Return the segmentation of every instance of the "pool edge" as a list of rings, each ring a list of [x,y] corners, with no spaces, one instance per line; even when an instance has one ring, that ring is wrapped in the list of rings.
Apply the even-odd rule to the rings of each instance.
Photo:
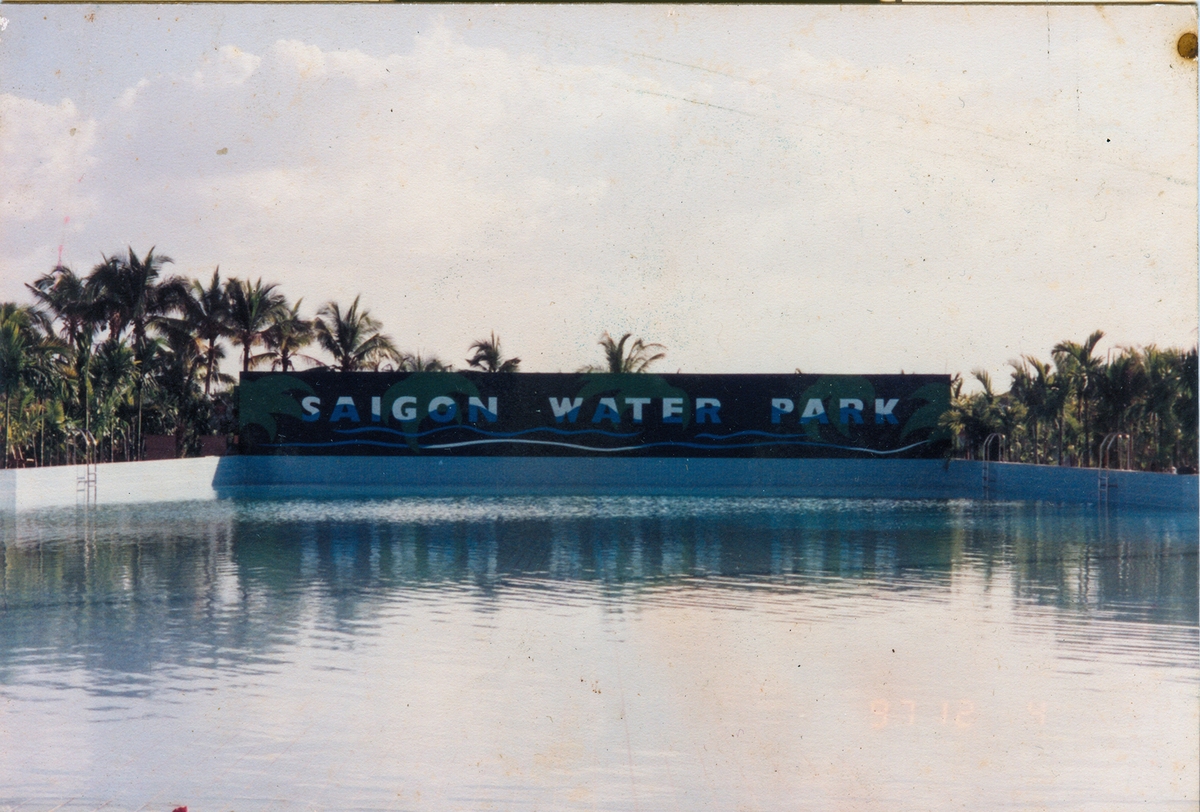
[[[580,457],[331,457],[231,456],[96,465],[95,505],[228,499],[341,496],[576,495],[686,495],[892,499],[963,499],[1094,504],[1197,512],[1200,508],[1200,476],[965,461],[919,460],[610,458]],[[83,465],[0,471],[0,512],[12,513],[41,508],[83,506],[88,502]]]

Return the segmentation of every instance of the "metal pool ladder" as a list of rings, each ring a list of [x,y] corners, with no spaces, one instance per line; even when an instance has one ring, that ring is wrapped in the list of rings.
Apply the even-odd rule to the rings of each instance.
[[[82,495],[82,506],[86,508],[94,508],[97,503],[97,481],[96,442],[90,431],[84,430],[79,433],[85,444],[84,469],[82,473],[78,473],[76,479],[76,504],[80,507]]]
[[[1118,487],[1118,480],[1110,475],[1110,453],[1116,449],[1116,461],[1118,470],[1124,470],[1130,463],[1132,456],[1132,445],[1131,436],[1126,433],[1114,432],[1106,435],[1100,446],[1100,467],[1098,471],[1098,504],[1108,505],[1111,490]],[[1124,463],[1121,459],[1124,452]]]
[[[982,446],[982,479],[984,499],[987,500],[991,498],[991,487],[995,477],[990,465],[989,448],[994,440],[997,450],[997,461],[1000,461],[1003,453],[1003,444],[1004,436],[999,433],[992,433],[987,436]]]

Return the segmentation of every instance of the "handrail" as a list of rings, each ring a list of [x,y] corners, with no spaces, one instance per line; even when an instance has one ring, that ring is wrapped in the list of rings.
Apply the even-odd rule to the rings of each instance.
[[[85,451],[83,460],[84,472],[76,476],[76,502],[78,507],[80,493],[83,497],[83,505],[86,509],[96,506],[98,487],[97,458],[98,443],[93,434],[87,429],[78,429],[73,433],[83,441]]]
[[[1121,432],[1111,432],[1103,438],[1100,448],[1101,468],[1111,468],[1110,461],[1110,454],[1115,449],[1117,453],[1117,463],[1116,470],[1125,470],[1131,465],[1132,455],[1132,439],[1130,434]],[[1125,452],[1125,460],[1122,464],[1122,451]]]
[[[995,440],[997,449],[997,462],[1002,461],[1004,444],[1004,435],[997,432],[993,432],[986,437],[982,446],[982,454],[985,462],[989,461],[988,452],[989,445]]]
[[[70,432],[71,435],[84,441],[85,448],[95,451],[98,445],[98,441],[88,429],[76,429]]]
[[[997,450],[997,462],[1001,459],[1003,451],[1003,434],[993,432],[986,437],[981,447],[982,465],[982,481],[985,501],[991,498],[992,475],[988,450],[994,440]]]

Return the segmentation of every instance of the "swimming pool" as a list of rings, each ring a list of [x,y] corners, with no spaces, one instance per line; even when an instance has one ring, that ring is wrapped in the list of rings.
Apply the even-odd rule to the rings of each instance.
[[[1200,780],[1197,519],[1189,514],[1000,502],[650,497],[479,498],[203,502],[35,511],[4,518],[0,564],[0,809],[159,809],[187,803],[192,809],[867,809],[1195,807]]]

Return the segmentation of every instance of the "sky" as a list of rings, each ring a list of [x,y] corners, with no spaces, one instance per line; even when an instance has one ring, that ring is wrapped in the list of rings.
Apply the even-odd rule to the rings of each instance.
[[[0,40],[0,301],[29,301],[24,285],[62,261],[82,274],[113,252],[156,250],[175,259],[170,271],[206,279],[213,273],[275,282],[310,315],[325,301],[361,299],[401,348],[463,366],[471,342],[495,331],[526,371],[570,371],[600,360],[599,335],[631,333],[668,347],[660,372],[964,373],[981,367],[1006,384],[1009,360],[1105,330],[1099,352],[1123,345],[1193,346],[1197,341],[1197,64],[1178,57],[1175,40],[1196,26],[1195,6],[619,6],[551,7],[184,5],[4,5]]]

